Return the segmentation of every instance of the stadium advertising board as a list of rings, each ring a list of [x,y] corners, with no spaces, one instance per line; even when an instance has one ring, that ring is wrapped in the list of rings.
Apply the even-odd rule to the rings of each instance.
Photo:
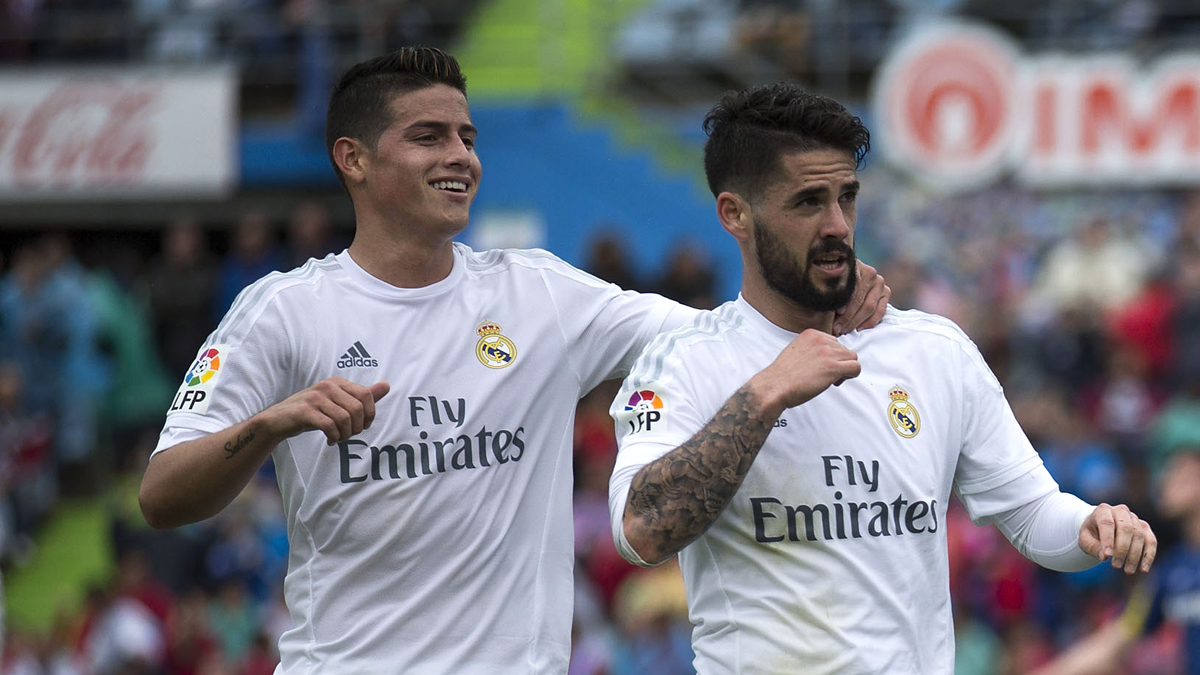
[[[82,200],[113,198],[219,197],[228,193],[236,183],[237,75],[231,67],[175,70],[132,69],[0,70],[0,200]]]
[[[1200,184],[1200,53],[1176,53],[1143,64],[1122,53],[1024,55],[1010,38],[994,30],[974,24],[939,23],[916,28],[890,50],[876,74],[872,105],[881,155],[932,187],[945,190],[971,189],[1010,173],[1025,184],[1049,187],[1098,185],[1175,186]]]

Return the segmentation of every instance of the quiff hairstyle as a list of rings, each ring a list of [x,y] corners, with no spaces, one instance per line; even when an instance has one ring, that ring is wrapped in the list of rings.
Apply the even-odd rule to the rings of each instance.
[[[347,137],[362,141],[372,152],[376,149],[379,138],[392,122],[391,103],[395,96],[439,84],[451,86],[466,95],[466,80],[456,59],[441,49],[426,47],[405,47],[360,63],[350,68],[338,81],[331,94],[327,114],[325,140],[328,157],[344,187],[345,179],[333,158],[333,147],[338,138]]]
[[[705,118],[703,128],[708,137],[704,150],[704,166],[708,184],[714,196],[726,191],[736,192],[753,201],[761,196],[778,170],[781,157],[786,153],[824,149],[840,150],[848,154],[859,168],[870,147],[869,132],[859,118],[849,113],[845,107],[831,98],[807,92],[789,81],[744,90],[727,92]]]

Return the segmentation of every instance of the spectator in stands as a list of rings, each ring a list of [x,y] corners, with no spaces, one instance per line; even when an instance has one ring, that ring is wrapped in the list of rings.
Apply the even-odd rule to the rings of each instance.
[[[238,293],[247,286],[270,272],[281,270],[284,264],[283,255],[275,239],[275,233],[267,215],[260,211],[247,211],[239,220],[233,232],[232,248],[221,265],[218,280],[217,293],[210,324],[215,327],[231,306]]]
[[[331,253],[341,252],[348,242],[338,241],[333,230],[328,209],[322,202],[314,200],[304,200],[293,210],[289,220],[286,242],[285,260],[281,269],[288,270],[301,266],[310,258],[320,259]]]
[[[1115,309],[1137,294],[1149,275],[1151,256],[1132,241],[1114,235],[1109,220],[1097,216],[1084,224],[1072,237],[1064,239],[1050,251],[1035,288],[1035,293],[1058,309],[1077,309],[1089,314],[1097,310],[1106,311]]]
[[[1170,337],[1173,344],[1175,359],[1172,375],[1178,385],[1186,383],[1186,378],[1200,378],[1200,237],[1195,241],[1185,240],[1176,251],[1176,274],[1174,283],[1175,305],[1169,328]]]
[[[124,439],[113,444],[115,465],[122,464],[123,456],[136,446],[131,440],[161,424],[163,408],[169,404],[181,373],[166,373],[160,359],[148,307],[141,293],[142,278],[136,274],[143,264],[140,254],[129,242],[114,241],[91,245],[89,257],[95,261],[85,276],[87,303],[94,313],[96,333],[106,355],[109,374],[105,391],[98,401],[97,411],[98,431],[103,439]]]
[[[676,558],[653,570],[639,570],[627,577],[619,589],[613,611],[619,629],[613,651],[612,675],[690,675],[695,672],[692,663],[694,656],[691,645],[691,627],[687,620],[687,606],[685,590]]]
[[[167,641],[165,665],[166,675],[201,675],[212,670],[214,662],[220,658],[219,648],[210,625],[207,610],[207,598],[201,591],[194,589],[177,602],[167,623]]]
[[[51,508],[57,497],[57,485],[51,453],[52,427],[47,416],[31,413],[24,405],[24,380],[20,369],[12,362],[0,361],[0,487],[3,491],[0,506],[0,562],[24,563],[32,552],[34,532]]]
[[[153,317],[158,348],[170,377],[181,379],[196,356],[197,347],[216,324],[213,320],[216,276],[216,268],[204,232],[193,218],[179,218],[172,222],[163,233],[161,253],[156,259],[147,276],[151,312]]]
[[[657,292],[665,296],[687,305],[701,309],[711,309],[717,305],[715,288],[716,284],[716,273],[707,257],[695,243],[685,242],[678,245],[669,253],[664,273],[658,284]]]
[[[83,270],[72,254],[69,240],[63,235],[54,234],[45,236],[21,248],[14,257],[13,269],[0,285],[0,313],[5,317],[4,328],[14,359],[22,371],[28,403],[32,412],[50,414],[56,426],[55,459],[60,472],[70,478],[67,489],[81,488],[88,477],[86,466],[92,459],[96,441],[96,414],[97,398],[107,386],[107,364],[100,352],[94,310],[89,304]]]
[[[613,231],[602,229],[589,243],[584,268],[590,273],[606,281],[613,283],[626,290],[642,290],[642,285],[638,279],[628,255],[624,241]]]

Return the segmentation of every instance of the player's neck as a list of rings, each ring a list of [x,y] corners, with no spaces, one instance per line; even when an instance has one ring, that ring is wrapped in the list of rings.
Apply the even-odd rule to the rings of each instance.
[[[405,288],[418,288],[430,285],[446,278],[451,272],[453,265],[452,239],[434,243],[374,236],[368,231],[358,230],[348,250],[353,260],[369,274],[396,287]]]
[[[830,311],[826,312],[810,310],[799,305],[769,288],[761,279],[743,278],[742,295],[749,304],[772,323],[791,332],[800,333],[809,328],[832,334],[834,312]]]

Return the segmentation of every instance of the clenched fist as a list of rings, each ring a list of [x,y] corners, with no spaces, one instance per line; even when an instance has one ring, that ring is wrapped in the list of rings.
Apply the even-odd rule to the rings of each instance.
[[[839,343],[833,336],[815,329],[807,329],[787,345],[775,360],[752,379],[752,383],[777,414],[786,409],[797,406],[815,397],[830,386],[836,386],[848,379],[858,376],[862,370],[856,353]]]

